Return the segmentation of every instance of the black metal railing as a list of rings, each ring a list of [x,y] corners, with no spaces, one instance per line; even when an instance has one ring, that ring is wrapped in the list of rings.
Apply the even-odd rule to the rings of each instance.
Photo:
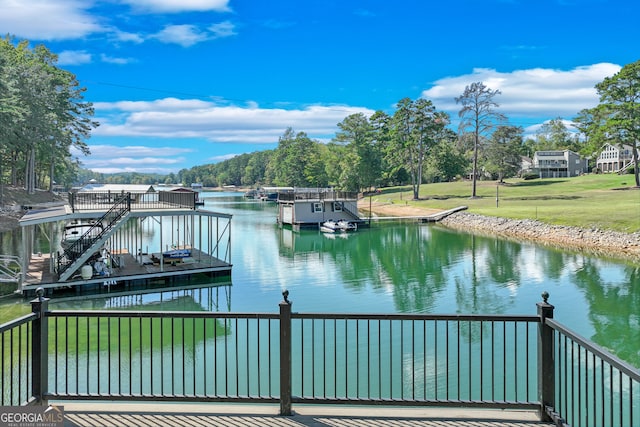
[[[128,196],[132,210],[141,209],[145,210],[162,209],[196,209],[198,196],[197,192],[182,192],[160,191],[155,193],[141,193],[123,192],[119,193],[105,192],[87,192],[69,193],[69,204],[73,212],[81,211],[102,210],[111,205],[125,195]]]
[[[539,318],[535,316],[506,316],[454,315],[298,314],[292,314],[293,388],[293,403],[386,403],[429,406],[472,406],[520,409],[537,409],[537,360],[535,351]]]
[[[37,314],[32,313],[0,326],[0,340],[1,370],[0,387],[2,393],[0,406],[13,406],[25,404],[32,400],[33,393],[32,384],[32,339],[33,335],[32,322],[38,318]]]
[[[630,365],[619,360],[596,345],[574,333],[556,321],[548,319],[546,323],[553,330],[555,370],[556,376],[554,395],[556,404],[549,411],[554,413],[554,418],[561,418],[570,425],[590,427],[611,426],[640,426],[640,372]]]
[[[358,196],[358,192],[352,192],[338,191],[318,189],[319,190],[297,191],[278,192],[278,200],[283,201],[303,201],[307,200],[328,201],[332,201],[357,200]]]
[[[538,410],[542,419],[561,425],[600,426],[631,426],[640,424],[640,372],[612,355],[553,321],[553,306],[546,301],[539,303],[537,316],[490,315],[314,314],[293,313],[286,290],[278,314],[190,312],[79,311],[48,311],[48,300],[41,295],[32,302],[34,313],[2,326],[2,404],[46,403],[48,399],[83,400],[153,400],[176,401],[279,402],[281,415],[291,414],[293,403],[331,403],[475,407]]]
[[[173,312],[169,313],[120,311],[114,312],[95,311],[78,312],[57,311],[49,313],[49,332],[55,336],[50,345],[50,371],[47,398],[131,400],[169,400],[277,402],[277,371],[277,358],[271,357],[278,352],[272,347],[278,342],[267,337],[277,338],[277,315],[266,315],[190,312]]]

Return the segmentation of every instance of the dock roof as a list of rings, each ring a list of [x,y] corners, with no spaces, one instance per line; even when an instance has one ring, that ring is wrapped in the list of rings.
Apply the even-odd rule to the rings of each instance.
[[[157,191],[153,185],[139,184],[106,184],[93,183],[85,185],[78,190],[78,192],[98,192],[102,193],[106,192],[117,193],[127,192],[134,193],[156,193]]]

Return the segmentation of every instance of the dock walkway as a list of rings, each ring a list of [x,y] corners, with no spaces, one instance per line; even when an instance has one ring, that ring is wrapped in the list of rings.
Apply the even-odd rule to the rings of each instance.
[[[417,215],[395,216],[386,216],[374,215],[370,218],[373,221],[396,220],[414,220],[420,222],[437,222],[450,215],[457,212],[468,209],[468,206],[461,206],[454,208],[433,213],[426,215]],[[364,216],[362,219],[366,221],[370,219]]]
[[[327,405],[296,405],[292,416],[277,416],[279,407],[272,405],[233,405],[169,403],[105,403],[51,402],[64,406],[65,418],[65,427],[128,427],[141,426],[222,427],[233,426],[240,427],[271,426],[298,427],[476,427],[514,427],[551,426],[551,423],[540,422],[536,413],[531,411],[423,408],[408,408],[371,406]]]

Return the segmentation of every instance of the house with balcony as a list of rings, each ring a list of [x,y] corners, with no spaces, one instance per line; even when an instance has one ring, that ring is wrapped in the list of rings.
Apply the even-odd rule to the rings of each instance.
[[[538,172],[540,178],[554,178],[578,176],[588,171],[588,162],[578,154],[570,150],[547,150],[545,151],[538,151],[534,153],[533,162],[533,169]]]
[[[625,144],[617,145],[606,143],[603,147],[596,161],[596,167],[599,171],[607,173],[617,173],[622,172],[633,165],[633,147]]]

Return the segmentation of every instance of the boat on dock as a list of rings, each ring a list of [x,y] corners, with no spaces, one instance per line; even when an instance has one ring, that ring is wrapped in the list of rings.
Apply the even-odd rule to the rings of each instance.
[[[325,233],[345,233],[350,232],[357,231],[357,224],[343,219],[337,221],[331,220],[326,221],[320,225],[320,230]]]
[[[91,221],[72,221],[65,225],[61,241],[61,246],[64,251],[74,251],[78,252],[84,248],[90,247],[99,237],[103,230],[103,226],[99,222]],[[77,244],[80,240],[81,244]]]

